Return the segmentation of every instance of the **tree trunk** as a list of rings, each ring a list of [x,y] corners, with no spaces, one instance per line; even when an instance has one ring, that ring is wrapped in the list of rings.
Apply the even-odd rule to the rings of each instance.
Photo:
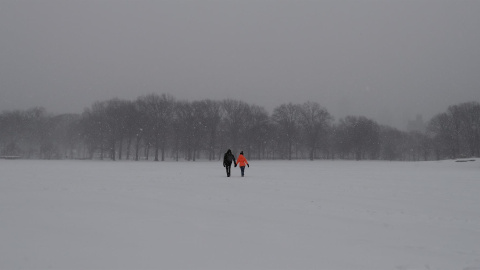
[[[118,156],[118,160],[122,160],[123,144],[123,138],[120,138],[119,141],[119,147]]]
[[[136,139],[135,152],[135,161],[138,161],[139,160],[139,156],[140,140],[141,140],[139,135],[138,137],[137,135]]]

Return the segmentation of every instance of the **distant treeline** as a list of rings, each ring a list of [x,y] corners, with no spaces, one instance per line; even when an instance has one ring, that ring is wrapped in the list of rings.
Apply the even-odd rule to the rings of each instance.
[[[336,122],[326,109],[313,101],[302,104],[283,104],[275,108],[271,115],[262,107],[235,100],[224,100],[179,101],[168,95],[149,94],[134,101],[115,99],[95,103],[81,114],[50,115],[44,108],[35,108],[24,111],[6,111],[0,114],[0,156],[42,159],[85,159],[172,160],[220,159],[228,148],[237,154],[242,149],[249,159],[331,159],[409,160],[413,161],[480,156],[480,103],[470,102],[449,107],[447,111],[432,118],[424,130],[407,132],[381,125],[363,116],[348,116]]]

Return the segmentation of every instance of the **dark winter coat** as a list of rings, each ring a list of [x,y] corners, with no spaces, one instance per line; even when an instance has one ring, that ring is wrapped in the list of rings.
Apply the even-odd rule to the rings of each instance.
[[[224,166],[231,166],[232,162],[236,164],[235,157],[232,153],[230,149],[224,154],[224,158],[223,162]]]

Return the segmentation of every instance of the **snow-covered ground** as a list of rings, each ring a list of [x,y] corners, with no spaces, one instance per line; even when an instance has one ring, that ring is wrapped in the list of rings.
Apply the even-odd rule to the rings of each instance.
[[[480,269],[480,160],[462,163],[451,161],[429,162],[326,161],[252,161],[245,178],[241,178],[239,168],[233,168],[233,177],[227,178],[220,162],[205,162],[57,161],[0,160],[0,269],[395,269],[424,269],[467,270]]]

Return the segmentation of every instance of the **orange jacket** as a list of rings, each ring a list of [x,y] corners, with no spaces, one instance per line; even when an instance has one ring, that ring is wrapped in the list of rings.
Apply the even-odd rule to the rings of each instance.
[[[248,162],[246,158],[245,158],[241,153],[237,159],[236,164],[238,165],[239,163],[240,167],[245,167]]]

